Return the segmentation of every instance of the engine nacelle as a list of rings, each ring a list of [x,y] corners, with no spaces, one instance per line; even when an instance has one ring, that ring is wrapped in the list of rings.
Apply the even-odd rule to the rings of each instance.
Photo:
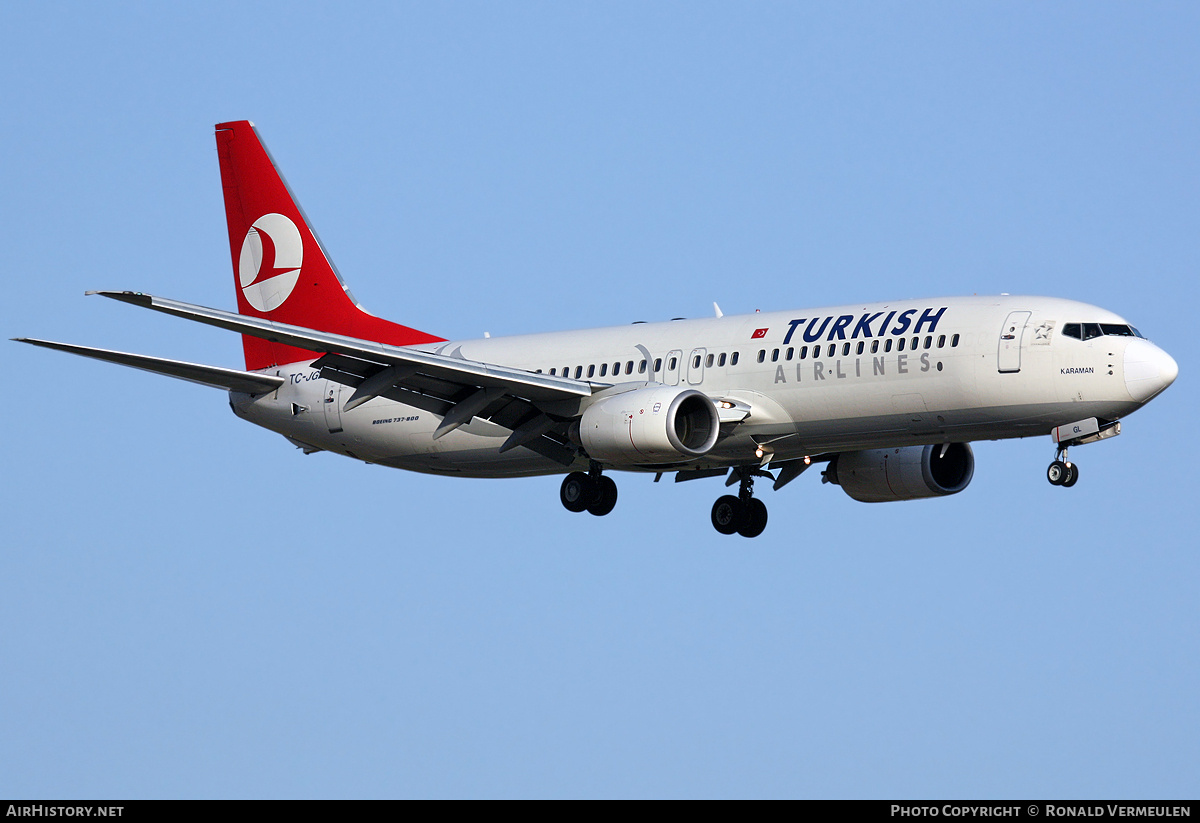
[[[882,502],[926,498],[955,494],[965,489],[973,477],[974,464],[973,453],[968,443],[949,444],[943,456],[941,444],[840,453],[826,474],[830,481],[841,485],[849,496],[863,502]]]
[[[698,391],[679,387],[650,386],[619,394],[600,400],[586,409],[578,426],[580,441],[592,459],[613,464],[644,464],[667,463],[699,457],[707,453],[715,445],[719,432],[718,411],[710,398]]]

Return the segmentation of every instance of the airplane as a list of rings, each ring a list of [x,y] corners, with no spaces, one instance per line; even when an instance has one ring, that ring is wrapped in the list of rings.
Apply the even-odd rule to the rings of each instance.
[[[494,338],[449,340],[373,316],[356,304],[251,122],[238,120],[215,125],[237,303],[236,313],[130,291],[87,292],[241,334],[246,369],[226,368],[30,338],[16,340],[228,390],[233,414],[282,435],[307,454],[324,450],[379,465],[440,475],[488,478],[564,474],[559,500],[570,511],[606,516],[617,503],[617,487],[608,471],[674,474],[675,481],[722,477],[739,492],[717,498],[710,522],[719,533],[758,537],[767,525],[767,506],[752,493],[755,479],[767,479],[777,491],[814,465],[825,464],[821,479],[865,503],[956,495],[968,486],[975,470],[970,441],[1051,435],[1055,453],[1046,473],[1050,484],[1071,488],[1080,477],[1067,449],[1119,435],[1122,420],[1170,386],[1179,372],[1175,360],[1122,318],[1104,309],[1067,299],[1008,295],[933,298],[724,317],[714,302],[714,317]]]

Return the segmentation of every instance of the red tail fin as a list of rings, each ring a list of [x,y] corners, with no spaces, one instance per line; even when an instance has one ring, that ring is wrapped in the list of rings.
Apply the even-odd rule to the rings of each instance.
[[[407,345],[442,341],[437,337],[369,315],[354,302],[250,121],[238,121],[215,125],[239,313],[247,315],[394,345]],[[315,359],[314,353],[252,337],[242,336],[247,370],[252,370]]]

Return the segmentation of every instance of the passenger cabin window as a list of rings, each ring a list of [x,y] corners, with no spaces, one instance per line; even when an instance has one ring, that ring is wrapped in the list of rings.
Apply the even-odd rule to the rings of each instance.
[[[924,343],[924,348],[927,350],[931,348],[933,339],[932,336],[926,336]]]
[[[945,345],[946,339],[946,335],[940,335],[938,339],[937,347],[942,349]]]
[[[800,356],[799,354],[800,359],[806,359],[808,352],[808,346],[802,346],[800,350]]]
[[[761,363],[765,362],[766,350],[760,350],[758,354],[758,362]]]
[[[655,373],[661,372],[662,368],[662,358],[656,358],[654,365],[654,369]]]
[[[836,344],[830,343],[828,349],[828,356],[833,357],[836,352]]]
[[[737,365],[739,358],[739,352],[734,352],[731,356],[730,363],[731,367]]]
[[[789,347],[786,352],[786,360],[790,361],[793,359],[795,351],[794,347]]]
[[[850,351],[850,344],[851,343],[847,342],[843,344],[843,348],[842,352],[843,356],[847,356]]]
[[[906,338],[899,338],[897,345],[897,351],[904,351],[906,343]]]
[[[669,363],[669,370],[675,370],[677,367],[677,358],[671,357]]]
[[[608,363],[603,363],[600,367],[600,376],[604,378],[607,374],[608,368]]]
[[[556,368],[552,368],[549,370],[549,374],[553,376],[556,375]]]
[[[706,356],[706,367],[712,367],[714,363],[714,354],[711,353]]]
[[[865,341],[859,341],[856,348],[856,354],[861,355],[864,353]]]
[[[719,356],[718,361],[718,367],[724,367],[726,362],[726,353],[722,352]]]
[[[700,367],[701,359],[701,355],[695,355],[693,360],[692,367],[693,369],[697,369]]]
[[[956,333],[952,336],[951,341],[951,347],[957,347],[959,343],[960,335]]]
[[[583,367],[578,365],[575,370],[575,379],[580,379],[582,375],[582,371]]]
[[[588,365],[588,370],[587,374],[590,379],[595,375],[595,365]]]
[[[647,367],[647,361],[642,359],[639,363],[639,369],[638,367],[639,374],[645,374]]]
[[[877,339],[872,341],[871,352],[873,354],[877,353],[879,348],[879,340]]]
[[[777,362],[779,359],[780,350],[775,348],[772,352],[772,362]]]
[[[627,361],[625,374],[630,375],[633,373],[634,365],[634,361],[630,360],[631,361]]]

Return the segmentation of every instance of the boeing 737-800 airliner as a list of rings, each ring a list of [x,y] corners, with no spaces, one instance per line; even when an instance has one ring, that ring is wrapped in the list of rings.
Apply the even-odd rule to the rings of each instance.
[[[1080,476],[1067,448],[1116,436],[1122,419],[1168,387],[1177,375],[1177,363],[1122,318],[1101,308],[1064,299],[1022,296],[940,298],[726,316],[557,333],[450,341],[372,316],[355,304],[250,121],[219,123],[216,133],[238,307],[236,314],[130,291],[97,294],[242,334],[245,371],[33,339],[26,342],[226,389],[235,415],[281,434],[306,452],[331,451],[364,461],[421,472],[470,477],[506,477],[565,473],[560,502],[571,511],[606,515],[616,504],[617,487],[605,469],[675,474],[677,480],[724,476],[740,493],[718,498],[710,516],[718,532],[754,537],[766,526],[767,508],[752,494],[755,478],[768,478],[778,490],[815,463],[825,463],[823,477],[859,501],[876,502],[934,497],[963,491],[975,471],[970,440],[1051,435],[1056,451],[1046,476],[1053,485],[1072,487]]]

